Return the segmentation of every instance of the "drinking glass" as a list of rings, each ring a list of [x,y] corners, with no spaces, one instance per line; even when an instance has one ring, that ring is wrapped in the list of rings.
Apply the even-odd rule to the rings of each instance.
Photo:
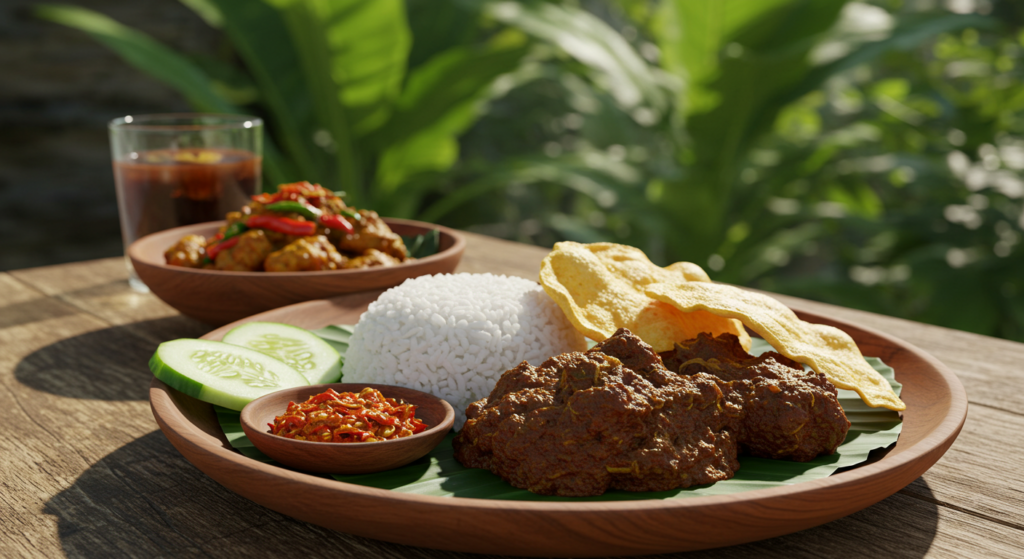
[[[159,114],[120,117],[110,122],[109,126],[114,174],[126,263],[132,288],[143,293],[149,290],[136,274],[127,255],[127,247],[137,239],[151,233],[179,226],[224,219],[227,212],[236,211],[261,189],[261,175],[263,124],[260,118],[240,115],[198,114]]]

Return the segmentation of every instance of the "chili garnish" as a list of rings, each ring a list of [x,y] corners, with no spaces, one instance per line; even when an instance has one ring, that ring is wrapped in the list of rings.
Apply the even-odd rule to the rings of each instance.
[[[332,192],[324,188],[318,184],[312,184],[307,181],[302,181],[293,183],[283,184],[278,187],[278,191],[274,193],[263,193],[251,196],[252,200],[264,204],[268,204],[284,200],[296,201],[302,198],[307,198],[314,205],[318,205],[312,200],[322,197],[331,196]]]
[[[322,213],[320,209],[301,201],[280,201],[266,205],[267,210],[280,213],[296,213],[308,219],[314,221],[320,217]]]
[[[376,442],[410,436],[426,430],[428,426],[415,416],[416,406],[391,398],[387,398],[378,390],[367,387],[357,394],[352,392],[339,393],[330,388],[325,392],[312,396],[302,404],[290,402],[284,414],[275,418],[274,423],[268,423],[271,434],[299,440],[346,443],[357,442]]]
[[[266,229],[290,235],[307,236],[315,234],[316,230],[316,223],[311,221],[301,221],[294,219],[263,214],[249,216],[246,221],[246,225],[250,228],[257,228]]]
[[[319,222],[324,226],[333,229],[344,231],[346,233],[350,234],[354,233],[354,228],[350,222],[340,215],[320,215]]]
[[[223,251],[232,248],[238,244],[240,237],[235,236],[207,247],[206,250],[207,257],[211,260],[215,260],[218,254]]]

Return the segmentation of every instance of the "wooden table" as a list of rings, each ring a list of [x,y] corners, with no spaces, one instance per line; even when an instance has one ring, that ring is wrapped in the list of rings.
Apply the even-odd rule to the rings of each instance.
[[[211,327],[182,316],[155,297],[130,291],[121,258],[100,260],[0,273],[0,557],[195,557],[466,557],[470,555],[407,547],[333,532],[280,515],[223,489],[181,457],[156,427],[146,396],[151,377],[146,363],[160,341],[204,335]],[[957,373],[969,394],[970,410],[964,430],[947,454],[925,475],[891,497],[859,513],[819,527],[772,540],[686,555],[690,557],[1024,557],[1024,372],[1024,344],[1011,342],[793,298],[779,297],[793,308],[831,315],[895,335],[930,352]],[[468,234],[469,243],[459,271],[501,273],[536,279],[545,249]]]

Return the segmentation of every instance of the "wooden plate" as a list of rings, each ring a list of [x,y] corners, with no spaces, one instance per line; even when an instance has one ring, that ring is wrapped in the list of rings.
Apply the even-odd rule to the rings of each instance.
[[[198,269],[166,265],[163,253],[185,235],[196,234],[211,237],[224,222],[218,221],[180,227],[147,235],[131,244],[128,253],[134,268],[142,280],[154,294],[181,313],[212,325],[218,326],[268,310],[305,301],[328,298],[348,293],[391,287],[417,276],[453,272],[460,260],[465,248],[465,239],[456,231],[446,227],[410,220],[383,218],[396,234],[408,236],[423,234],[435,229],[440,231],[439,253],[396,266],[309,272],[238,272]]]
[[[154,378],[150,391],[152,411],[164,434],[187,459],[227,489],[283,514],[336,530],[397,543],[457,551],[535,556],[599,556],[665,553],[732,545],[783,535],[829,522],[867,507],[891,495],[920,476],[942,456],[956,438],[966,418],[967,396],[956,376],[934,358],[906,342],[871,329],[809,313],[799,313],[804,320],[838,326],[854,337],[865,355],[878,357],[894,368],[907,406],[899,442],[880,460],[815,481],[724,496],[685,499],[602,502],[525,502],[424,496],[359,486],[299,473],[246,458],[229,447],[211,406],[175,391]],[[231,327],[249,320],[277,321],[315,329],[331,324],[354,324],[379,291],[304,303],[267,312],[213,331],[204,338],[219,340]]]

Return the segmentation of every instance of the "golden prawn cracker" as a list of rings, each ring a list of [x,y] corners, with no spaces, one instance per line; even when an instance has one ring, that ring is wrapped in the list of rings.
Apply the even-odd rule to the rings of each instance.
[[[843,331],[830,326],[809,323],[799,319],[793,311],[772,297],[727,285],[695,282],[673,282],[649,285],[645,291],[648,296],[671,305],[682,311],[706,310],[723,317],[740,319],[744,324],[760,335],[780,353],[825,375],[835,386],[856,391],[869,406],[901,411],[906,407],[886,380],[866,362],[853,339]]]
[[[696,264],[681,262],[662,268],[652,263],[641,250],[632,247],[610,243],[583,244],[571,242],[557,243],[541,265],[540,283],[578,330],[595,341],[603,341],[621,327],[627,328],[659,352],[671,350],[676,342],[692,338],[702,331],[714,334],[729,333],[737,335],[745,350],[750,348],[750,338],[739,321],[722,318],[706,311],[682,312],[670,305],[652,299],[644,294],[644,288],[650,283],[687,281],[710,282],[707,274]]]

